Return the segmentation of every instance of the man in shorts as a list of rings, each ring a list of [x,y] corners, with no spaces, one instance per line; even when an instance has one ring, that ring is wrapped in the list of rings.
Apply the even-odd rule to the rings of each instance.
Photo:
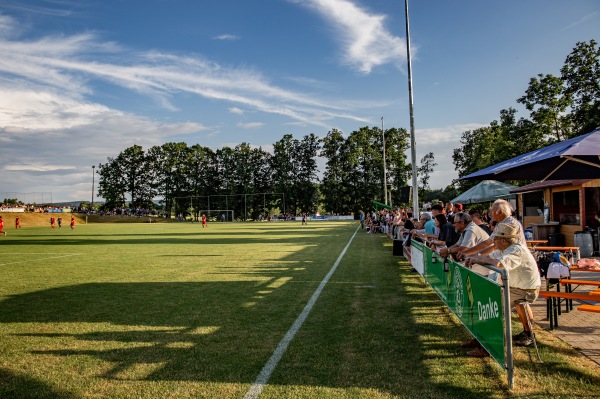
[[[1,234],[5,236],[6,236],[7,233],[3,231],[4,226],[2,218],[2,216],[0,216],[0,234]]]
[[[525,331],[513,336],[513,343],[518,346],[529,346],[533,344],[532,333],[529,329],[526,313],[529,312],[529,320],[533,320],[533,315],[529,306],[525,307],[524,303],[532,303],[538,298],[541,281],[536,261],[527,247],[520,243],[520,232],[517,226],[501,222],[497,224],[493,235],[494,244],[497,249],[488,256],[470,256],[465,259],[465,266],[470,267],[474,264],[484,264],[506,269],[509,275],[511,308],[515,308]]]

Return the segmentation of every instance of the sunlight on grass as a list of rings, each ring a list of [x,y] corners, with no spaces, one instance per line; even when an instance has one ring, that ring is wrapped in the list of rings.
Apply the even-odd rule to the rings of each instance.
[[[45,227],[24,228],[2,239],[0,250],[3,271],[0,275],[0,397],[13,397],[206,398],[243,397],[274,350],[324,278],[356,229],[356,223],[322,223],[302,228],[296,223],[214,223],[203,231],[198,224],[112,224],[82,225],[74,232],[57,232]],[[275,370],[261,398],[466,398],[543,397],[592,397],[598,393],[599,377],[581,355],[543,331],[538,334],[545,365],[532,365],[525,350],[516,351],[515,391],[507,391],[504,372],[491,361],[468,358],[459,346],[469,335],[403,259],[391,256],[391,241],[380,235],[369,235],[360,230],[350,248]]]

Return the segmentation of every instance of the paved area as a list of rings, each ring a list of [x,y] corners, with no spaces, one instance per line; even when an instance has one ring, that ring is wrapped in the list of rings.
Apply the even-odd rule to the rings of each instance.
[[[579,311],[575,308],[581,303],[577,301],[573,301],[573,310],[565,314],[565,305],[561,305],[562,313],[558,318],[558,327],[553,330],[549,330],[550,326],[546,313],[546,303],[544,298],[538,298],[532,307],[536,324],[540,327],[551,332],[557,337],[578,350],[593,361],[600,367],[600,313],[596,313]],[[587,280],[600,280],[600,273],[596,272],[573,272],[572,278]],[[580,286],[574,291],[584,293],[598,287],[590,286]],[[542,280],[542,287],[546,287],[546,282]]]

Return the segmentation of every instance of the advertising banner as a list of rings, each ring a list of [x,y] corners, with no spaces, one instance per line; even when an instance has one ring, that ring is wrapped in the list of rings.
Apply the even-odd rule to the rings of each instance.
[[[456,262],[443,260],[439,255],[426,246],[412,242],[412,251],[423,252],[424,270],[424,277],[426,281],[459,319],[463,324],[502,367],[506,367],[505,350],[504,317],[502,303],[503,298],[501,286]],[[418,261],[412,263],[414,268]]]

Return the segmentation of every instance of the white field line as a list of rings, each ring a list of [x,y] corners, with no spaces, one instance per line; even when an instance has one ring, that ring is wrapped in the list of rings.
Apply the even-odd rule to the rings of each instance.
[[[279,343],[272,355],[263,368],[252,386],[245,395],[243,399],[257,399],[268,382],[271,375],[278,364],[290,343],[303,324],[330,278],[337,268],[359,229],[359,225],[332,267],[313,294],[304,309]]]
[[[34,262],[38,260],[43,261],[50,259],[54,259],[67,257],[74,256],[82,255],[82,253],[70,253],[68,254],[58,255],[41,258],[35,259],[29,259],[21,261],[4,263],[0,263],[0,266],[10,265],[23,263],[27,263]],[[22,256],[37,255],[52,255],[55,253],[30,253],[26,254],[22,254]]]

